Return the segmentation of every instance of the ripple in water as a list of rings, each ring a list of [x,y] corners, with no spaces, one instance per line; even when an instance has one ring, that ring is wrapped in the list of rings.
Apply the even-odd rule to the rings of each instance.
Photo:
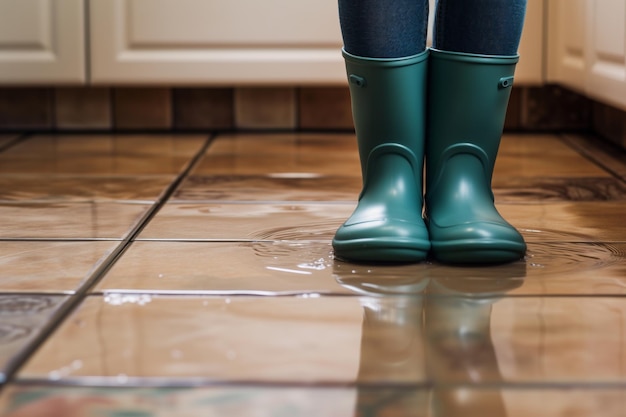
[[[474,268],[462,268],[467,273],[473,270],[472,276],[497,275],[501,273],[506,276],[517,277],[532,275],[548,275],[597,270],[625,261],[626,255],[621,248],[611,243],[599,242],[592,237],[580,234],[549,230],[521,230],[528,243],[528,251],[524,260],[512,264]],[[331,267],[339,261],[333,260],[330,242],[341,220],[306,224],[296,227],[274,228],[260,231],[254,234],[254,238],[262,242],[253,243],[252,248],[257,256],[283,261],[303,269],[320,270]],[[428,268],[437,276],[440,268],[450,268],[433,262]],[[366,274],[385,274],[385,267],[378,266]],[[356,268],[361,270],[363,266]]]

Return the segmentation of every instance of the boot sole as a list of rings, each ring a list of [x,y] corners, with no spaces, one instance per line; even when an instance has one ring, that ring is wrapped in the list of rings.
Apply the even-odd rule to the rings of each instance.
[[[432,242],[432,252],[434,259],[443,263],[458,264],[492,264],[507,263],[517,261],[523,258],[526,252],[526,245],[522,243],[506,241],[479,241],[471,239],[448,242]]]
[[[349,241],[341,242],[333,240],[334,256],[345,261],[367,262],[390,263],[402,263],[419,262],[426,259],[430,248],[430,243],[421,241],[382,241],[379,239],[361,239]]]

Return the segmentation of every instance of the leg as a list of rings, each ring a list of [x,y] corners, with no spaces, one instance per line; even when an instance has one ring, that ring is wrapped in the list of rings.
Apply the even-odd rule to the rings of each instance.
[[[488,55],[515,55],[518,49],[524,21],[527,0],[438,0],[437,5],[434,38],[434,47],[441,50]]]
[[[342,34],[344,42],[344,49],[351,54],[362,57],[379,58],[394,58],[410,56],[420,53],[425,50],[428,12],[428,0],[393,0],[389,1],[369,0],[339,0],[339,12]]]
[[[345,44],[344,54],[352,102],[352,109],[362,170],[363,186],[355,211],[338,230],[332,241],[336,257],[354,261],[406,262],[423,260],[430,248],[428,233],[422,217],[422,177],[425,127],[426,74],[428,51],[424,51],[428,0],[339,0],[341,26]]]
[[[495,207],[491,184],[492,175],[501,137],[516,64],[518,60],[517,51],[525,9],[525,0],[438,0],[435,48],[431,51],[429,73],[428,131],[426,149],[426,218],[434,256],[437,260],[453,263],[494,263],[514,261],[522,258],[527,248],[520,233],[502,218]]]

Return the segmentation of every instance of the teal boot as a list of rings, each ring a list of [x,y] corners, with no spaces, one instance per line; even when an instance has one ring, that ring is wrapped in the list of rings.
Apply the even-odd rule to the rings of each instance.
[[[526,248],[523,238],[517,230],[503,219],[494,206],[494,198],[491,187],[492,175],[500,142],[518,56],[489,56],[432,50],[429,61],[428,139],[426,146],[426,180],[425,217],[430,236],[434,258],[446,263],[502,263],[518,260],[524,256]]]
[[[428,51],[409,57],[393,59],[361,58],[344,52],[352,102],[352,109],[362,170],[363,186],[355,212],[337,231],[333,241],[334,254],[339,258],[351,261],[380,262],[412,262],[424,260],[430,248],[428,233],[422,218],[422,192],[427,62]]]

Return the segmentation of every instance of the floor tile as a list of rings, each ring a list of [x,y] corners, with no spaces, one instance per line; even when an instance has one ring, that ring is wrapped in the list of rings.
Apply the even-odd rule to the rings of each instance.
[[[208,242],[170,242],[140,241],[134,243],[117,262],[97,287],[95,291],[110,291],[164,293],[245,294],[279,295],[292,294],[347,294],[376,296],[398,294],[424,294],[435,284],[448,288],[450,293],[462,296],[489,297],[496,295],[626,295],[626,244],[571,242],[531,243],[526,259],[505,265],[466,268],[442,265],[435,262],[406,265],[358,265],[334,259],[330,242],[258,242],[236,243]]]
[[[142,239],[222,240],[331,240],[337,228],[353,211],[355,203],[322,204],[318,203],[226,204],[197,202],[181,204],[172,203],[164,206],[138,238]],[[521,230],[528,242],[552,242],[556,241],[585,242],[622,242],[626,240],[626,225],[623,221],[623,201],[592,202],[583,201],[545,204],[498,204],[501,214],[512,224]]]
[[[336,229],[351,214],[355,204],[316,204],[312,203],[302,204],[224,204],[202,203],[177,204],[173,203],[164,206],[157,214],[140,235],[138,239],[226,240],[244,240],[248,241],[269,240],[321,240],[330,241]]]
[[[118,155],[167,156],[193,156],[202,146],[207,138],[207,135],[195,134],[190,135],[178,134],[138,134],[60,134],[50,135],[40,134],[34,135],[14,147],[10,151],[11,156],[46,156],[50,158],[61,156],[75,156],[79,154],[83,156],[114,156]]]
[[[134,175],[156,175],[177,174],[181,172],[200,149],[207,137],[199,135],[82,135],[41,135],[32,137],[0,154],[0,173],[11,174],[45,174]]]
[[[0,149],[4,146],[6,145],[16,138],[19,135],[13,134],[0,134]]]
[[[131,382],[138,377],[166,383],[199,381],[315,382],[354,382],[358,376],[363,309],[357,297],[304,299],[292,297],[248,298],[174,297],[152,297],[145,295],[112,294],[101,297],[90,297],[44,344],[21,371],[19,377],[76,382],[85,377],[107,383]],[[416,369],[407,368],[400,378],[407,380],[417,380]],[[70,365],[79,362],[81,367]]]
[[[201,416],[213,417],[226,415],[268,417],[272,416],[317,417],[369,416],[374,417],[520,417],[534,416],[557,417],[572,415],[583,417],[605,416],[610,417],[622,416],[626,403],[623,389],[524,389],[508,390],[463,388],[456,390],[417,388],[320,388],[224,387],[192,388],[117,388],[10,386],[5,389],[0,397],[0,413],[8,417],[55,416],[73,417],[130,416],[144,416],[148,417],[164,415],[192,417]]]
[[[121,204],[104,202],[102,203],[0,203],[0,239],[121,239],[125,237],[149,209],[151,205],[143,204]]]
[[[6,373],[18,354],[34,339],[60,305],[66,300],[66,296],[48,296],[8,295],[0,295],[0,382],[4,382]]]
[[[226,175],[212,176],[192,176],[185,180],[181,186],[172,197],[171,201],[257,201],[274,202],[297,201],[337,201],[352,202],[357,200],[362,184],[361,178],[355,177],[306,175],[293,173],[284,175],[266,176],[230,176]]]
[[[119,243],[114,241],[94,242],[7,241],[0,241],[0,292],[68,292],[75,291],[80,285]]]
[[[0,201],[41,202],[89,202],[114,201],[154,202],[160,199],[168,186],[173,180],[173,176],[98,176],[50,175],[46,176],[45,175],[0,175]]]
[[[474,299],[454,296],[404,297],[152,297],[147,295],[110,293],[103,297],[90,297],[41,348],[21,370],[19,378],[77,383],[106,384],[137,383],[186,384],[215,382],[338,383],[467,384],[491,386],[495,384],[554,385],[613,384],[626,382],[626,369],[615,365],[623,362],[626,330],[623,318],[626,308],[622,298],[539,297]]]
[[[272,295],[322,293],[338,293],[351,294],[350,290],[341,286],[334,277],[333,269],[338,262],[333,261],[330,243],[281,243],[269,242],[245,243],[195,242],[162,242],[140,241],[133,243],[97,287],[95,291],[109,291],[188,292],[222,294],[263,294]],[[419,271],[419,267],[404,266],[407,274]]]
[[[626,242],[626,224],[623,220],[624,201],[602,201],[598,202],[582,201],[580,202],[570,202],[543,204],[525,204],[513,205],[503,204],[498,207],[501,213],[510,223],[521,229],[527,241],[532,242],[550,242],[559,241],[582,242]]]
[[[595,201],[626,200],[626,183],[616,178],[606,176],[604,177],[495,177],[492,184],[495,197],[497,202],[526,204],[530,202],[538,202],[547,203],[563,201]]]
[[[248,135],[221,135],[212,143],[204,157],[192,173],[199,176],[208,175],[250,175],[285,176],[289,174],[308,174],[362,177],[355,137],[348,134],[337,135],[307,134],[276,134]]]

